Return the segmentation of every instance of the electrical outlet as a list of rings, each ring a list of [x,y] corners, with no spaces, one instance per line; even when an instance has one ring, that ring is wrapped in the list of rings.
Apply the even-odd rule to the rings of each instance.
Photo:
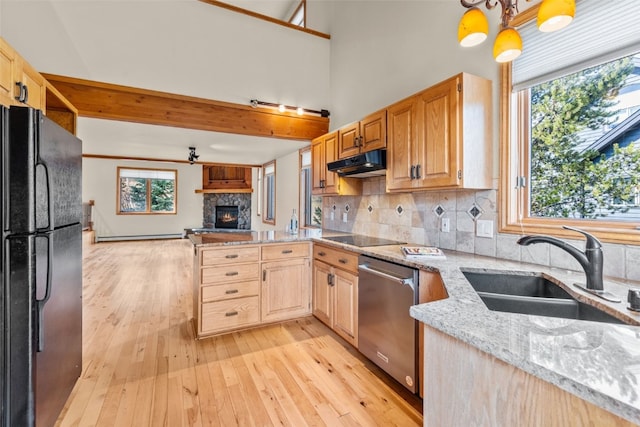
[[[449,233],[450,231],[450,219],[448,218],[442,218],[441,221],[441,231],[445,233]]]
[[[493,238],[493,221],[489,220],[478,220],[477,222],[476,235],[479,237],[484,237]]]
[[[335,218],[335,215],[333,211],[331,211],[330,214],[330,219],[332,222]]]
[[[348,215],[345,211],[342,216],[342,220],[345,224],[348,220]]]

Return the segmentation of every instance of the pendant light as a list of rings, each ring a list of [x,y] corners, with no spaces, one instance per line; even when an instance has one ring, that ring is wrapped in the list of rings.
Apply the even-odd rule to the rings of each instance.
[[[543,0],[540,6],[537,17],[537,25],[539,30],[543,32],[551,32],[559,30],[565,27],[571,23],[575,14],[575,0]]]
[[[519,56],[522,52],[522,40],[517,30],[509,26],[511,20],[518,12],[518,0],[460,0],[462,6],[468,9],[460,20],[458,28],[458,40],[461,46],[466,47],[476,46],[484,41],[488,34],[488,23],[486,15],[477,7],[483,3],[489,11],[501,4],[501,29],[496,38],[493,49],[494,58],[498,62],[510,62]],[[537,22],[539,30],[545,32],[557,31],[569,25],[575,14],[575,0],[543,0],[538,9]]]

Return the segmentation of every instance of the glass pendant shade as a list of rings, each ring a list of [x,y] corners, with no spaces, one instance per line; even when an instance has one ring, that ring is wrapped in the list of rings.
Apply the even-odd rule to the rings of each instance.
[[[475,7],[468,10],[463,16],[460,21],[458,29],[458,39],[461,46],[466,47],[470,47],[475,46],[483,42],[487,37],[489,30],[488,20],[482,11]]]
[[[570,24],[575,14],[575,0],[543,0],[540,6],[537,17],[537,25],[539,30],[543,32],[551,32],[559,30]]]
[[[493,52],[495,60],[500,63],[509,62],[518,57],[522,52],[522,40],[518,32],[514,29],[510,27],[502,29],[496,38],[494,45]]]

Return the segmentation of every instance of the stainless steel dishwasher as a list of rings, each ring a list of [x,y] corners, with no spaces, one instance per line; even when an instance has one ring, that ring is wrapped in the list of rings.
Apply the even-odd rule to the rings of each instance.
[[[418,330],[417,321],[410,316],[409,307],[418,303],[418,271],[412,268],[362,255],[359,257],[358,326],[358,343],[359,351],[380,367],[401,384],[414,393],[418,391],[417,376],[417,356]]]

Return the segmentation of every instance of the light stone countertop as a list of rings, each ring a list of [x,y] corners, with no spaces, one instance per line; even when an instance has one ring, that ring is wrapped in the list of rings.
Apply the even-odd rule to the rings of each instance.
[[[446,251],[446,259],[418,260],[405,260],[399,245],[367,247],[357,247],[325,240],[322,236],[349,234],[324,230],[301,230],[297,236],[282,232],[247,232],[247,240],[230,242],[208,241],[206,235],[189,235],[195,246],[212,246],[259,243],[277,243],[309,240],[421,269],[439,272],[448,293],[447,299],[410,307],[411,316],[424,323],[537,377],[625,419],[640,425],[640,326],[633,326],[497,312],[488,310],[462,273],[460,268],[495,270],[508,272],[541,273],[557,283],[578,300],[589,303],[631,324],[640,325],[640,313],[627,310],[627,291],[631,288],[640,288],[640,284],[605,278],[605,289],[619,296],[623,303],[611,303],[592,296],[570,285],[583,282],[585,273],[456,252]]]

